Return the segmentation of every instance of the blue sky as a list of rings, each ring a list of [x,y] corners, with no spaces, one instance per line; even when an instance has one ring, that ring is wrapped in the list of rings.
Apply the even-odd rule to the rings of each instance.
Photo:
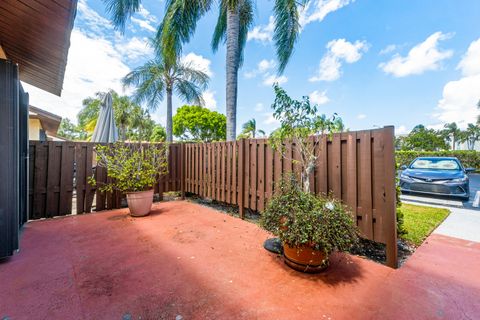
[[[271,16],[273,1],[258,0],[255,14],[256,22],[250,33],[245,53],[245,61],[239,73],[238,127],[250,118],[256,118],[259,127],[269,132],[278,125],[271,116],[270,106],[273,100],[272,82],[277,81],[294,97],[308,96],[320,105],[319,110],[328,115],[335,112],[343,118],[348,128],[355,130],[395,124],[398,133],[404,133],[420,122],[438,129],[446,122],[456,121],[462,126],[475,121],[478,111],[475,105],[480,98],[480,0],[422,0],[413,1],[395,0],[384,1],[372,0],[312,0],[301,14],[302,30],[292,58],[283,75],[276,75],[275,49],[272,40]],[[133,17],[123,35],[113,29],[109,22],[101,0],[79,0],[77,16],[73,32],[62,97],[58,98],[27,85],[32,104],[73,120],[81,105],[81,100],[95,92],[112,88],[121,92],[120,78],[133,68],[152,58],[152,50],[145,46],[146,39],[152,36],[164,13],[164,0],[142,0],[142,11]],[[217,11],[215,10],[199,22],[196,35],[184,48],[184,55],[211,75],[211,81],[205,99],[209,108],[225,113],[225,52],[223,47],[214,55],[210,48],[211,35],[215,24]],[[159,122],[165,122],[165,106],[161,105],[152,115]],[[182,101],[174,100],[174,108],[181,106]]]

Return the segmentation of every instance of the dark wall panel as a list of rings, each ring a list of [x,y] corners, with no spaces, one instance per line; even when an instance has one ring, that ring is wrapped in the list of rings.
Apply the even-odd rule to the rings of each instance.
[[[14,250],[18,249],[19,213],[19,106],[19,90],[18,67],[14,64],[8,61],[0,59],[0,153],[1,157],[0,166],[0,257],[12,255]]]

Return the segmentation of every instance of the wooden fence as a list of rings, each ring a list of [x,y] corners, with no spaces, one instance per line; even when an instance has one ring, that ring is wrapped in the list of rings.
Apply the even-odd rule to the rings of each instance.
[[[319,194],[331,193],[349,206],[356,219],[360,231],[364,238],[387,244],[387,263],[392,266],[397,265],[395,189],[394,134],[393,127],[387,127],[382,129],[341,133],[330,136],[318,137],[317,151],[318,161],[314,172],[309,179],[312,192]],[[185,145],[185,191],[223,202],[239,206],[241,218],[245,209],[262,212],[274,192],[275,185],[284,173],[292,172],[300,174],[302,168],[299,163],[300,155],[294,145],[290,143],[285,144],[286,157],[273,150],[266,139],[251,139],[228,142],[221,142]]]
[[[341,133],[330,136],[320,136],[317,147],[318,163],[310,179],[311,188],[316,194],[331,193],[350,207],[364,238],[387,244],[387,264],[395,267],[397,263],[395,189],[394,132],[392,126],[381,129]],[[297,161],[300,156],[291,142],[286,144],[286,158],[273,150],[266,139],[244,139],[230,142],[171,144],[169,154],[169,174],[155,187],[160,196],[163,191],[179,191],[192,193],[226,203],[238,206],[242,219],[245,209],[262,212],[275,191],[275,185],[284,173],[302,171]],[[72,196],[75,189],[77,214],[91,212],[94,195],[97,210],[119,208],[121,195],[117,193],[104,194],[87,184],[87,178],[93,174],[93,143],[53,142],[30,142],[30,194],[31,200],[30,219],[58,216],[72,213]],[[96,170],[97,181],[107,181],[105,169],[100,168]]]
[[[119,192],[101,192],[87,182],[94,173],[97,181],[102,182],[108,181],[106,170],[100,167],[95,168],[95,160],[94,147],[97,143],[71,142],[49,142],[29,141],[29,194],[30,200],[29,219],[39,219],[66,215],[74,213],[79,214],[88,213],[93,210],[97,211],[120,208],[122,196]],[[181,190],[181,152],[182,146],[178,144],[171,144],[169,155],[169,173],[161,179],[159,183],[155,185],[155,192],[162,196],[163,192]],[[76,210],[72,212],[72,205],[74,198]]]

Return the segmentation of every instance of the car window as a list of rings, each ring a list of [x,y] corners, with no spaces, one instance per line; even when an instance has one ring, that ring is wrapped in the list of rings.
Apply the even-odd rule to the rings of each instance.
[[[460,170],[460,167],[457,161],[452,159],[417,159],[411,164],[410,168],[413,169],[419,169],[440,170]]]

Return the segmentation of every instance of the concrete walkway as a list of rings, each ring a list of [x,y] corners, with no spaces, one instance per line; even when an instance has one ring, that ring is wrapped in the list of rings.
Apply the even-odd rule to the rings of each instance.
[[[433,233],[400,269],[395,270],[359,257],[341,254],[332,255],[330,268],[323,273],[315,275],[301,274],[286,267],[281,258],[264,250],[261,244],[271,235],[253,224],[186,201],[173,201],[155,205],[151,216],[136,219],[129,217],[126,210],[119,210],[39,221],[27,224],[21,239],[21,252],[9,260],[0,262],[0,319],[174,319],[401,319],[477,319],[480,314],[478,299],[480,295],[480,244]]]

